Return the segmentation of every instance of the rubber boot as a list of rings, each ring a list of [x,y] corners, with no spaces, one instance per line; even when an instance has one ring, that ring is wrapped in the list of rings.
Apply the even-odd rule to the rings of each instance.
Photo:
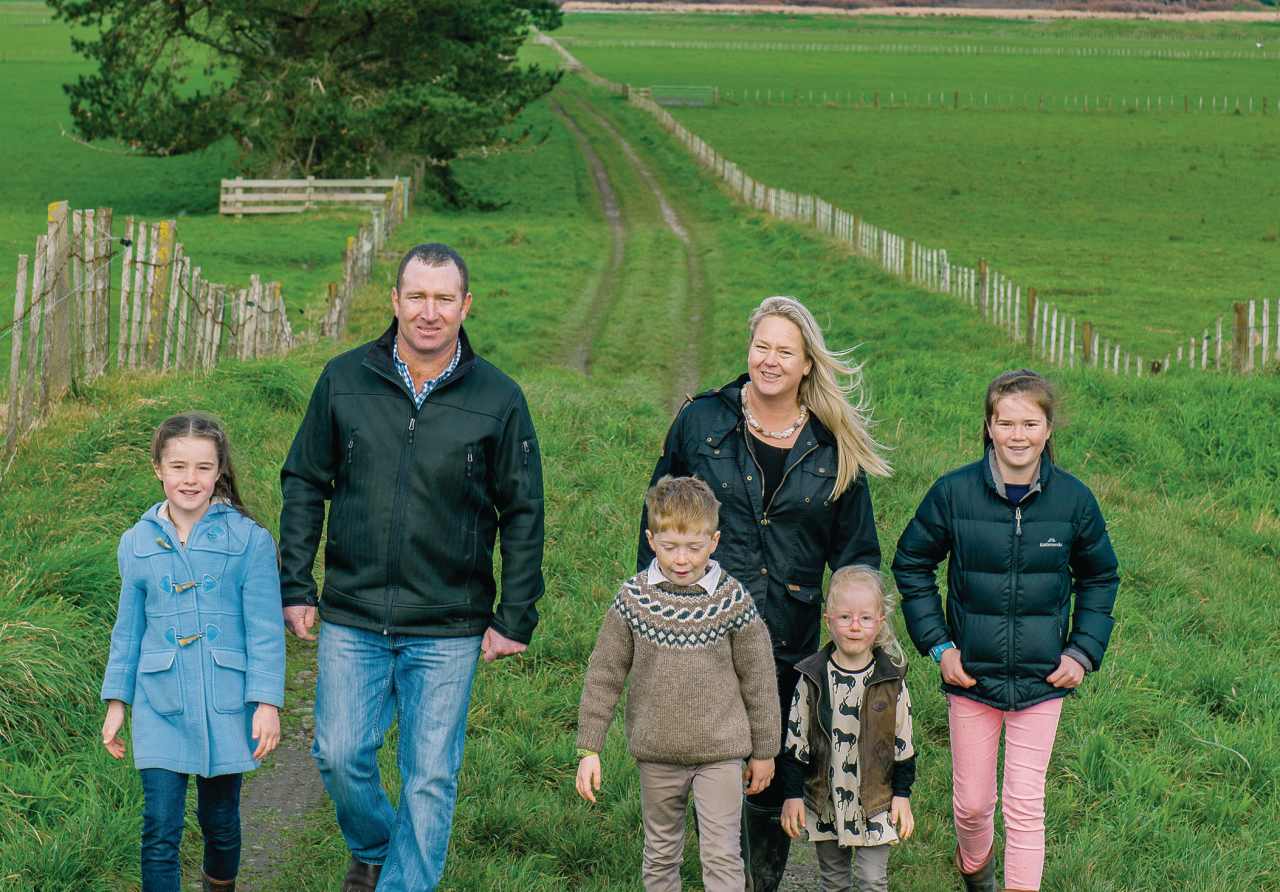
[[[761,808],[744,800],[743,809],[741,839],[746,878],[745,892],[777,892],[783,878],[788,858],[791,839],[782,828],[781,821],[782,808]]]
[[[998,892],[995,877],[994,842],[991,850],[981,866],[972,873],[965,873],[962,868],[959,847],[957,846],[954,862],[964,881],[965,887],[965,892]]]
[[[236,887],[236,883],[235,879],[227,881],[220,881],[210,878],[201,871],[201,886],[202,892],[235,892]]]

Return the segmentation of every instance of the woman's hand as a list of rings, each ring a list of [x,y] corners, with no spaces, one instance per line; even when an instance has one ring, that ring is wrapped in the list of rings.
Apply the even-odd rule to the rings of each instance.
[[[944,681],[949,684],[965,688],[973,687],[977,683],[976,679],[967,673],[964,669],[959,649],[953,646],[942,653],[940,664],[941,674]]]
[[[754,795],[761,792],[768,787],[774,775],[774,759],[757,759],[753,758],[748,760],[744,773],[744,780],[747,784],[745,792],[748,795]]]
[[[1085,675],[1084,667],[1075,659],[1065,654],[1061,656],[1058,669],[1046,679],[1057,688],[1074,688],[1081,684]]]
[[[601,790],[602,776],[600,757],[597,753],[582,758],[578,767],[576,779],[576,790],[584,800],[595,803],[596,798],[593,792]]]
[[[254,760],[260,760],[276,748],[281,738],[281,732],[277,707],[267,703],[259,703],[255,712],[252,725],[251,737],[259,742],[253,756]]]
[[[123,724],[125,713],[125,705],[123,701],[111,698],[108,702],[107,714],[102,727],[102,742],[112,756],[117,759],[124,758],[126,751],[125,742],[117,735]]]
[[[914,818],[908,798],[894,796],[892,800],[890,814],[890,823],[895,825],[899,838],[905,840],[912,835],[914,828]]]
[[[791,839],[799,838],[806,825],[806,815],[804,801],[800,798],[792,798],[784,801],[781,818],[781,826]]]

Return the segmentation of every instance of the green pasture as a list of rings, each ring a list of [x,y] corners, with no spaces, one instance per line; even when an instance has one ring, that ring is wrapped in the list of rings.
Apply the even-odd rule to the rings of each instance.
[[[61,135],[71,124],[68,100],[61,86],[89,70],[87,63],[75,60],[70,48],[70,29],[65,23],[23,24],[28,20],[50,20],[45,4],[0,2],[0,48],[31,49],[52,54],[57,61],[7,61],[0,64],[0,96],[4,96],[5,124],[0,130],[0,163],[5,187],[0,192],[0,327],[12,319],[17,255],[34,253],[36,237],[45,231],[49,203],[67,199],[73,209],[113,207],[115,216],[114,235],[124,237],[126,214],[145,221],[176,218],[178,237],[206,280],[245,287],[251,274],[282,283],[284,299],[291,310],[309,311],[322,305],[328,281],[340,281],[346,241],[369,216],[353,209],[324,211],[311,214],[225,218],[218,215],[219,180],[235,175],[236,151],[228,140],[199,153],[168,158],[130,157],[119,144],[103,142],[91,149]],[[111,270],[114,287],[119,288],[119,261]]]
[[[1099,495],[1123,567],[1117,624],[1108,661],[1066,706],[1049,778],[1047,891],[1248,890],[1280,885],[1280,679],[1272,668],[1280,657],[1280,495],[1277,491],[1280,385],[1274,376],[1164,375],[1139,379],[1068,370],[1053,373],[1067,395],[1064,425],[1055,433],[1061,462]],[[572,136],[541,102],[527,114],[547,140],[534,151],[468,163],[462,175],[471,189],[512,201],[494,214],[415,212],[394,240],[396,250],[430,237],[458,245],[469,261],[476,300],[467,326],[474,344],[525,386],[542,442],[549,516],[543,620],[527,655],[479,670],[449,863],[442,890],[638,890],[641,837],[637,783],[618,722],[604,757],[605,787],[597,807],[582,804],[572,789],[577,696],[600,618],[618,582],[633,570],[637,507],[668,422],[666,385],[682,323],[663,305],[624,293],[599,322],[598,360],[586,378],[563,367],[580,320],[578,302],[610,250],[596,196]],[[25,441],[0,489],[0,870],[5,889],[135,889],[141,796],[135,770],[107,758],[96,737],[103,710],[96,698],[116,596],[114,550],[119,534],[159,496],[144,453],[153,425],[171,412],[196,408],[220,413],[231,429],[248,501],[273,528],[279,508],[277,472],[320,367],[333,352],[378,334],[387,323],[391,264],[384,264],[354,310],[347,344],[312,343],[279,360],[224,364],[206,376],[110,377],[81,390]],[[747,312],[769,293],[796,293],[815,311],[834,347],[857,345],[895,477],[871,483],[885,560],[926,488],[941,472],[978,456],[981,394],[994,373],[1032,361],[967,308],[893,280],[812,231],[736,207],[649,116],[573,79],[556,96],[596,145],[636,235],[624,265],[665,285],[677,263],[672,245],[652,235],[653,200],[571,98],[579,95],[610,119],[654,173],[693,237],[706,289],[699,354],[704,386],[722,383],[742,371]],[[945,707],[931,663],[917,658],[911,676],[921,777],[913,797],[918,831],[890,860],[893,888],[917,892],[955,888]],[[348,856],[329,807],[324,805],[287,834],[288,864],[267,882],[272,890],[334,890]],[[700,888],[693,841],[683,871],[687,887]],[[394,791],[393,746],[382,763]],[[183,853],[196,858],[194,823]],[[303,649],[290,642],[292,667]]]
[[[583,46],[572,51],[599,75],[634,84],[706,84],[718,86],[723,101],[714,108],[675,107],[676,116],[753,178],[797,193],[812,193],[899,235],[947,250],[950,261],[974,267],[979,258],[1073,316],[1094,322],[1101,334],[1148,358],[1163,357],[1227,313],[1233,301],[1271,298],[1280,268],[1280,216],[1273,168],[1280,143],[1280,60],[1194,60],[1088,57],[688,50]],[[971,44],[970,29],[993,34],[993,44],[1013,44],[1036,28],[1108,29],[1113,37],[1079,40],[1104,49],[1127,35],[1140,47],[1194,48],[1198,36],[1224,36],[1224,26],[1105,22],[1027,24],[935,19],[900,21],[900,28],[966,32],[953,40]],[[672,16],[636,24],[634,17],[572,15],[563,32],[595,38],[610,34],[773,40],[779,33],[730,24],[727,31]],[[830,41],[901,43],[893,33],[868,35],[837,26],[850,20],[828,17],[805,22]],[[781,17],[761,16],[750,21],[779,24]]]

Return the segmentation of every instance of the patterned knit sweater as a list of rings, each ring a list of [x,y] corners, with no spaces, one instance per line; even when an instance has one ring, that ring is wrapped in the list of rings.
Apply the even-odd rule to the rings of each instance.
[[[622,585],[606,615],[588,667],[581,700],[577,746],[597,752],[603,750],[607,733],[629,673],[625,725],[629,751],[637,760],[689,765],[738,758],[773,758],[780,749],[781,717],[769,634],[747,590],[726,573],[712,595],[699,586],[677,586],[667,581],[650,586],[643,571]]]

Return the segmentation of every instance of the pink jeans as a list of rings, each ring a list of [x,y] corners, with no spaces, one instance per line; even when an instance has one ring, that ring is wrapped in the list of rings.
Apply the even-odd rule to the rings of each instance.
[[[1045,849],[1044,798],[1045,778],[1063,702],[1059,697],[1019,711],[1003,711],[957,695],[947,694],[953,767],[953,802],[958,843],[963,870],[970,873],[980,868],[993,846],[997,756],[1002,724],[1006,728],[1005,761],[1001,806],[1006,828],[1005,887],[1020,890],[1039,890],[1041,881]]]

